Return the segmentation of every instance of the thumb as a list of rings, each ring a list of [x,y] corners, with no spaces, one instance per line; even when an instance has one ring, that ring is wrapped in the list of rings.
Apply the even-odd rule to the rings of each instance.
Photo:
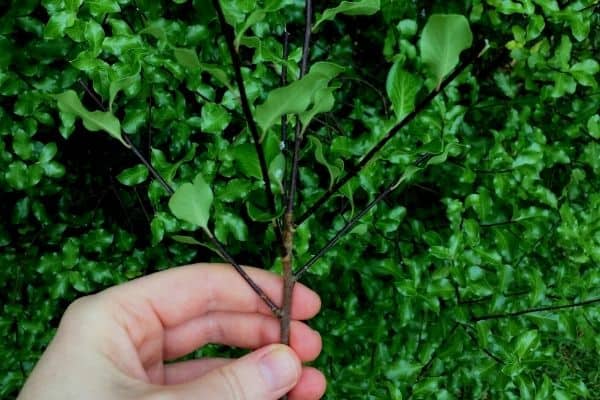
[[[214,370],[194,381],[180,387],[182,393],[174,398],[183,400],[203,398],[208,399],[237,400],[277,400],[291,390],[299,380],[301,373],[301,362],[293,350],[288,346],[277,344],[262,348],[222,367]]]

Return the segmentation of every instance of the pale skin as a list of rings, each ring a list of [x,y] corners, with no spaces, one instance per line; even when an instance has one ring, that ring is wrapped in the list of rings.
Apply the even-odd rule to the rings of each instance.
[[[279,323],[267,307],[230,266],[219,264],[197,264],[167,270],[135,280],[77,300],[65,312],[55,336],[28,379],[17,400],[76,400],[196,400],[200,399],[249,400],[277,399],[289,392],[289,400],[310,400],[322,398],[326,385],[324,376],[317,370],[301,364],[315,359],[322,349],[321,336],[303,321],[315,316],[321,305],[318,295],[301,284],[296,285],[293,299],[290,347],[276,344],[279,338]],[[165,362],[186,355],[209,343],[217,343],[256,350],[239,359],[205,359],[173,363]],[[281,301],[282,278],[266,271],[247,267],[247,272],[276,303]]]

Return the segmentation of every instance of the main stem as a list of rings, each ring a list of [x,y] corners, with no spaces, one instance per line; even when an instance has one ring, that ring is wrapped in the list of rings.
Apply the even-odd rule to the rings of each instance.
[[[284,215],[284,225],[283,240],[284,254],[282,258],[283,274],[282,314],[280,321],[280,342],[289,345],[292,300],[293,290],[296,280],[293,273],[293,241],[295,228],[294,225],[294,205],[297,187],[300,148],[302,141],[302,126],[299,117],[296,117],[296,124],[291,176],[289,186],[286,211]],[[303,45],[303,51],[300,72],[300,79],[304,76],[308,69],[308,61],[310,53],[310,43],[312,27],[312,0],[305,0],[305,31]]]

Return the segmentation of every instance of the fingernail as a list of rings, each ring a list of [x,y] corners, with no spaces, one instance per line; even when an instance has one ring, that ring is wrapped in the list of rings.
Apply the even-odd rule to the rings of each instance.
[[[296,361],[294,358],[286,348],[282,346],[275,346],[271,351],[263,356],[259,361],[259,368],[265,382],[271,392],[275,392],[285,388],[291,387],[295,382],[297,378],[297,368]]]

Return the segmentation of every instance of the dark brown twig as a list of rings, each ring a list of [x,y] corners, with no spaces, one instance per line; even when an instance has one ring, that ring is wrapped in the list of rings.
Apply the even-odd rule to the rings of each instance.
[[[437,96],[467,68],[471,65],[480,57],[485,47],[481,45],[472,50],[469,58],[458,66],[438,87],[431,92],[417,105],[413,111],[406,116],[387,133],[385,137],[378,142],[357,164],[350,168],[346,174],[328,190],[311,206],[297,219],[297,225],[301,224],[312,215],[350,180],[356,176],[378,153],[394,136],[410,123],[423,111],[428,107]]]
[[[347,233],[378,203],[391,193],[401,186],[398,182],[397,182],[387,188],[374,199],[362,210],[346,223],[343,228],[339,230],[329,242],[312,257],[296,272],[294,274],[295,279],[297,280],[307,271],[326,253],[337,244],[342,237]]]
[[[507,318],[519,316],[537,312],[554,311],[573,308],[582,307],[593,305],[600,302],[600,298],[596,298],[590,300],[562,305],[557,305],[541,307],[527,309],[519,311],[499,314],[494,314],[478,316],[474,316],[472,319],[473,322],[477,322],[487,320]]]
[[[249,129],[252,136],[258,158],[268,203],[271,212],[274,217],[277,213],[275,199],[271,186],[271,183],[264,151],[261,144],[259,132],[251,110],[241,70],[242,67],[240,58],[235,47],[235,34],[232,27],[227,23],[219,0],[213,0],[213,5],[217,14],[221,27],[223,33],[225,37],[232,61],[236,81],[240,96],[240,100],[243,112]]]
[[[223,260],[231,264],[234,268],[242,277],[254,291],[266,304],[275,316],[279,317],[281,313],[280,309],[273,301],[252,279],[226,250],[222,244],[215,237],[210,230],[206,229],[204,231],[217,249],[219,254]],[[171,195],[175,192],[169,184],[141,153],[134,145],[126,134],[123,133],[123,138],[130,147],[129,148],[158,180],[166,191]],[[84,82],[80,80],[79,82],[94,101],[102,110],[107,111],[100,100],[98,99]]]

